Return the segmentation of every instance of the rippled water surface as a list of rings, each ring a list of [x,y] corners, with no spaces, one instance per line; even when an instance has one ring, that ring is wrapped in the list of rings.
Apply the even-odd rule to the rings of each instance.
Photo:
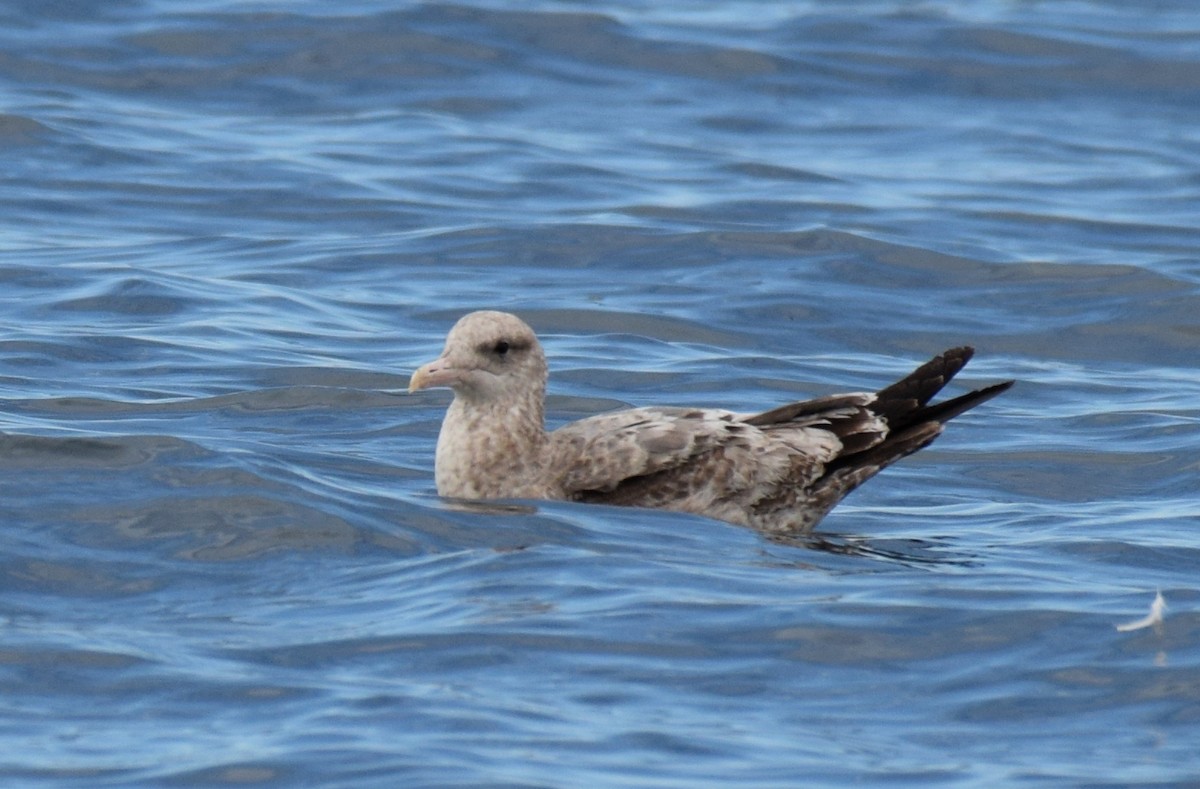
[[[0,774],[4,786],[639,787],[1194,785],[1200,781],[1200,364],[1200,13],[1191,2],[994,2],[465,3],[24,0],[0,8]],[[780,541],[701,517],[564,504],[462,511],[435,497],[431,458],[447,393],[397,394],[462,312],[485,306],[517,311],[541,333],[551,359],[553,424],[624,404],[714,405],[749,411],[817,393],[882,386],[945,346],[976,345],[965,385],[1018,378],[1016,389],[959,419],[934,447],[886,471],[837,508],[811,540]],[[1119,633],[1113,625],[1144,617],[1158,589],[1169,606],[1161,626]]]

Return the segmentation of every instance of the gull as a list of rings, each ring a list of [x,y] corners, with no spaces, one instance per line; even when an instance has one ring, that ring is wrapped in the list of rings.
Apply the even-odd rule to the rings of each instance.
[[[838,394],[788,404],[760,413],[739,413],[715,408],[641,407],[602,413],[547,431],[544,416],[548,369],[543,349],[531,327],[513,314],[489,310],[467,313],[449,331],[442,355],[413,372],[408,392],[447,386],[454,394],[439,432],[434,460],[437,494],[447,498],[563,500],[671,510],[701,515],[773,533],[807,533],[853,489],[892,463],[930,444],[940,435],[947,421],[1007,390],[1013,381],[998,383],[932,405],[929,401],[974,355],[971,347],[952,348],[938,355],[897,382],[877,392]]]

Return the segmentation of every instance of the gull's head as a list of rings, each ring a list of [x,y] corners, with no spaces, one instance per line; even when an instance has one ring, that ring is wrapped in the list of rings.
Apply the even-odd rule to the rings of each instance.
[[[436,387],[452,387],[456,395],[469,400],[510,401],[533,395],[540,399],[544,391],[547,369],[544,354],[532,329],[515,315],[497,311],[478,311],[467,314],[458,321],[448,334],[443,352],[437,359],[418,368],[410,378],[409,392]]]

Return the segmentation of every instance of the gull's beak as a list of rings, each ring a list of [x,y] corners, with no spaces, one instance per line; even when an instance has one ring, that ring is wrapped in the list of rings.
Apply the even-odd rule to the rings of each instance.
[[[408,388],[409,393],[433,387],[449,387],[461,380],[464,370],[454,367],[444,356],[439,358],[420,367],[412,374]]]

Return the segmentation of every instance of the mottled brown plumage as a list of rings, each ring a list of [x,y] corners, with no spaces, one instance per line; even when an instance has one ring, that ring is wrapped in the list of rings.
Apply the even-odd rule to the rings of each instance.
[[[760,414],[740,414],[723,410],[650,407],[599,414],[546,433],[543,420],[547,367],[542,349],[532,330],[515,315],[485,310],[466,315],[450,330],[442,356],[414,372],[409,391],[440,386],[453,388],[455,396],[446,413],[437,444],[435,471],[437,490],[442,496],[472,499],[518,498],[572,500],[691,512],[774,532],[807,532],[846,494],[894,461],[928,445],[940,434],[946,421],[1011,387],[1011,380],[931,405],[930,400],[971,358],[972,348],[948,349],[881,392],[841,394],[793,403]]]

